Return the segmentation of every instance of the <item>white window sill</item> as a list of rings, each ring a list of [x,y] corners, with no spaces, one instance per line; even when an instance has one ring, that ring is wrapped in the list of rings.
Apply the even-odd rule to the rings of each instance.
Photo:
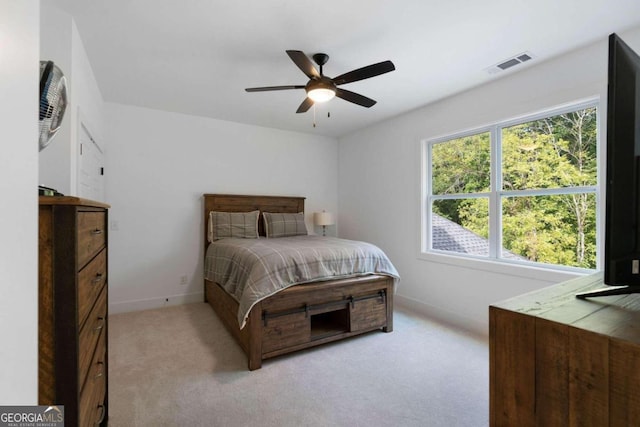
[[[507,261],[499,261],[488,259],[484,259],[466,256],[458,256],[454,254],[430,252],[419,252],[418,259],[431,262],[450,265],[462,268],[489,272],[499,274],[530,279],[546,281],[554,283],[563,281],[593,273],[592,270],[572,268],[563,269],[549,268]]]

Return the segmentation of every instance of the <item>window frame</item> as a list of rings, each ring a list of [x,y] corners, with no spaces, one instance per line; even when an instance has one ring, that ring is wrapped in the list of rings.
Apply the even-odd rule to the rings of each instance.
[[[549,272],[553,278],[556,273],[591,273],[602,268],[603,253],[603,241],[601,221],[604,216],[602,181],[605,154],[602,149],[602,128],[603,106],[598,96],[581,100],[473,128],[462,131],[422,140],[420,157],[421,161],[420,238],[419,258],[444,263],[520,275],[516,272],[524,267],[529,271]],[[565,187],[544,189],[502,190],[502,129],[588,108],[596,108],[596,146],[597,160],[596,182],[593,186]],[[592,269],[522,260],[517,260],[501,257],[502,239],[502,199],[508,197],[560,195],[561,194],[594,194],[596,204],[596,268]],[[490,136],[490,192],[437,195],[432,194],[432,147],[436,144],[471,136],[488,132]],[[465,199],[467,198],[488,198],[489,208],[489,256],[484,256],[433,249],[431,240],[432,218],[432,204],[434,200],[453,199]]]

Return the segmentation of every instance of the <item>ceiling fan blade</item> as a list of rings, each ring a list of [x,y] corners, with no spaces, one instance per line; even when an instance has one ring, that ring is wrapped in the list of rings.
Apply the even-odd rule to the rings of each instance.
[[[246,88],[245,91],[250,92],[272,91],[278,90],[299,89],[303,89],[306,87],[303,85],[290,85],[286,86],[280,86],[260,87]]]
[[[378,102],[374,100],[354,92],[338,88],[336,91],[336,96],[345,100],[367,108],[371,107]]]
[[[395,70],[395,66],[391,61],[387,60],[382,62],[363,67],[346,73],[336,77],[333,80],[336,85],[340,85],[357,81],[369,78],[389,72]]]
[[[295,64],[302,70],[305,75],[311,79],[314,78],[319,78],[320,74],[314,66],[310,59],[302,51],[294,50],[287,50],[286,52]]]
[[[302,103],[301,103],[296,112],[297,113],[303,113],[309,110],[314,103],[310,98],[306,97]]]

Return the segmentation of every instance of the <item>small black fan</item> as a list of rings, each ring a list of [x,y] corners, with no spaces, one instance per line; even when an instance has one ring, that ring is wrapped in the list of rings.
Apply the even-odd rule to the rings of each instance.
[[[292,60],[303,72],[310,79],[306,85],[295,85],[262,87],[246,88],[246,92],[255,92],[294,89],[305,89],[308,97],[301,103],[296,112],[304,114],[316,102],[324,102],[336,96],[345,100],[368,108],[376,104],[376,101],[354,92],[339,88],[337,86],[377,76],[395,70],[394,64],[389,60],[360,68],[338,76],[332,79],[323,75],[323,67],[329,59],[329,55],[322,53],[314,54],[313,59],[319,67],[319,72],[303,51],[291,50],[285,51]]]
[[[52,140],[59,129],[63,119],[67,104],[66,80],[61,70],[51,61],[40,61],[40,78],[39,123],[39,150],[42,151]]]

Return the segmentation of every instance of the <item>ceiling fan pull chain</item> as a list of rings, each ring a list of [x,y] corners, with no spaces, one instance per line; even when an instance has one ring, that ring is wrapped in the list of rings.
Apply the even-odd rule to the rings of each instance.
[[[314,103],[313,105],[313,126],[315,129],[316,125],[316,108]]]

